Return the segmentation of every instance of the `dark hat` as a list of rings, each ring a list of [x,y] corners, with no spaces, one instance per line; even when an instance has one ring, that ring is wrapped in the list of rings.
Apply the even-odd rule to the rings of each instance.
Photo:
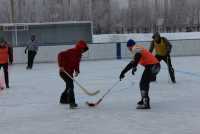
[[[160,37],[160,33],[159,32],[155,32],[152,37],[154,40],[155,38],[156,37]]]
[[[127,47],[131,47],[135,45],[136,43],[133,39],[129,39],[127,43]]]

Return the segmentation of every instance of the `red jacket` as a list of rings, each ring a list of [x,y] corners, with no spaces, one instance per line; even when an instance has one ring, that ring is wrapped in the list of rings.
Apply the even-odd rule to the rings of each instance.
[[[140,57],[139,63],[144,66],[154,64],[160,63],[159,62],[155,56],[154,57],[152,53],[151,53],[141,45],[135,45],[132,47],[132,51],[131,49],[134,59],[135,57],[135,55],[137,52],[141,54],[141,59]]]
[[[65,51],[60,52],[58,55],[58,63],[59,67],[65,68],[63,69],[66,71],[73,77],[74,70],[75,71],[79,73],[80,72],[79,67],[81,59],[82,54],[81,50],[87,48],[87,47],[86,43],[80,41],[76,44],[75,48],[72,48]]]
[[[7,64],[8,62],[12,63],[13,61],[13,52],[11,47],[9,46],[11,45],[5,42],[4,46],[0,46],[0,64]]]

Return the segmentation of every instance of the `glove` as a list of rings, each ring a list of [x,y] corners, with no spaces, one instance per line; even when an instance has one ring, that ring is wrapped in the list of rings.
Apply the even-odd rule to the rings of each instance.
[[[170,55],[171,52],[168,50],[166,54],[166,55]]]
[[[167,51],[167,55],[170,55],[171,51],[171,48],[168,48]]]
[[[137,69],[136,67],[133,67],[132,71],[132,75],[134,75]]]
[[[80,72],[75,72],[75,75],[73,76],[78,77],[79,73]]]
[[[10,61],[9,63],[10,65],[13,64],[13,61]]]
[[[59,71],[64,72],[65,71],[63,67],[61,67],[60,66]]]
[[[119,77],[120,81],[125,77],[124,73],[122,71]]]

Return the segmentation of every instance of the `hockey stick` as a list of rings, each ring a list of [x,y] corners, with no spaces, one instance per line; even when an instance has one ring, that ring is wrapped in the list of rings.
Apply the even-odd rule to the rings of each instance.
[[[121,80],[118,81],[112,85],[112,87],[108,89],[105,93],[98,101],[94,103],[90,102],[86,102],[87,105],[91,107],[95,107],[96,106],[102,101],[105,96],[109,94],[109,93],[120,81]]]
[[[1,71],[0,69],[0,89],[3,90],[5,88],[4,75]]]
[[[169,57],[167,55],[167,69],[168,73],[167,71],[168,75],[168,83],[170,83],[171,79],[170,81],[170,76],[169,72],[170,74],[169,65]]]
[[[1,79],[0,77],[0,90],[3,90],[5,87],[3,81],[2,77]]]
[[[101,91],[99,90],[98,90],[94,92],[90,92],[85,89],[77,80],[73,78],[64,70],[63,71],[64,73],[68,75],[68,77],[70,77],[80,88],[81,89],[83,90],[81,91],[85,91],[83,92],[90,96],[93,96],[99,93]]]
[[[170,56],[168,56],[167,60],[168,74],[168,82],[169,84],[171,80],[172,83],[176,83],[175,78],[175,73],[173,68],[172,65]],[[170,64],[170,68],[169,66]]]

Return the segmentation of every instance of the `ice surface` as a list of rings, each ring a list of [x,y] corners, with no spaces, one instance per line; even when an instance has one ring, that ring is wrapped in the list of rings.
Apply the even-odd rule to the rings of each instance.
[[[59,104],[59,97],[64,88],[64,83],[59,77],[56,63],[48,64],[35,64],[33,70],[25,70],[26,65],[22,64],[13,65],[9,68],[10,74],[10,88],[0,92],[0,133],[3,134],[85,134],[199,134],[200,130],[200,105],[199,101],[200,95],[200,69],[199,71],[200,62],[199,57],[177,57],[171,59],[176,71],[177,84],[172,84],[169,80],[169,76],[167,70],[167,66],[162,61],[162,69],[158,76],[156,83],[152,83],[150,88],[151,106],[152,110],[139,110],[135,109],[137,101],[140,99],[139,82],[143,69],[140,65],[134,77],[129,72],[125,79],[119,83],[117,87],[112,90],[96,108],[90,108],[84,104],[87,101],[94,102],[100,98],[118,79],[120,72],[130,60],[85,61],[81,62],[81,73],[77,80],[89,90],[94,91],[100,89],[101,93],[94,97],[87,96],[75,85],[76,100],[81,109],[70,110],[68,106]]]

